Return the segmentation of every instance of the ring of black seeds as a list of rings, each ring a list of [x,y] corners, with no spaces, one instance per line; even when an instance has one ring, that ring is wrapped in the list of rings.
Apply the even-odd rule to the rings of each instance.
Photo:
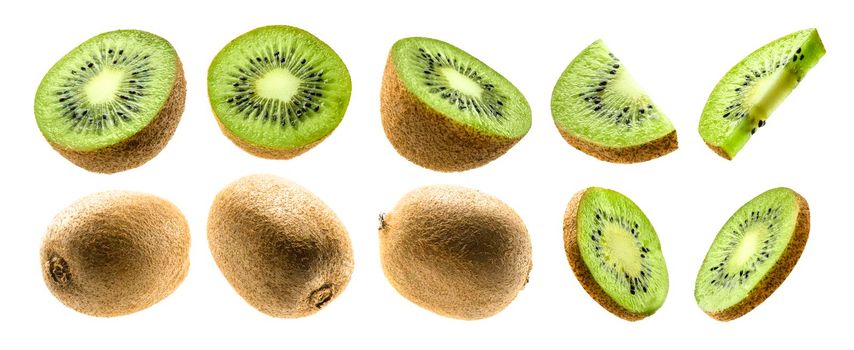
[[[709,270],[716,273],[710,284],[723,288],[732,288],[743,284],[756,269],[770,257],[770,253],[779,237],[776,224],[781,210],[780,208],[773,209],[769,207],[767,211],[760,210],[751,212],[750,218],[739,224],[738,229],[731,232],[735,238],[728,243],[728,247],[733,250],[738,246],[739,240],[747,230],[755,225],[766,225],[770,235],[767,239],[763,241],[761,249],[750,258],[750,264],[742,267],[738,274],[734,273],[730,274],[724,267],[731,256],[732,250],[716,265]]]
[[[621,217],[615,217],[611,214],[606,213],[602,210],[597,208],[595,212],[594,222],[595,226],[592,230],[590,235],[591,241],[590,245],[595,251],[594,255],[599,261],[599,265],[608,273],[612,275],[614,281],[629,290],[630,294],[634,295],[641,292],[647,293],[648,291],[652,270],[646,259],[646,254],[651,251],[638,239],[640,232],[638,222],[631,222]],[[631,275],[622,269],[618,271],[618,267],[616,263],[608,263],[601,254],[602,242],[606,242],[607,238],[603,236],[602,230],[604,226],[605,221],[618,224],[627,232],[630,232],[634,239],[634,243],[640,253],[641,261],[641,272],[637,275]]]
[[[607,90],[608,86],[616,77],[618,72],[623,69],[619,59],[612,53],[609,52],[609,56],[612,60],[605,65],[600,72],[604,73],[599,77],[593,79],[587,83],[588,90],[577,95],[588,103],[597,116],[605,118],[615,124],[630,127],[634,125],[639,125],[649,118],[654,118],[658,115],[651,103],[644,106],[624,106],[612,109],[603,102],[603,98]],[[603,107],[607,110],[602,111]]]

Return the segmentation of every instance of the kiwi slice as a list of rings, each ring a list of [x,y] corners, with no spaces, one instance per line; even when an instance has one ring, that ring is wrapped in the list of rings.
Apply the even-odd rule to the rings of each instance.
[[[727,159],[732,159],[742,148],[757,130],[765,125],[772,112],[777,108],[826,52],[816,29],[807,29],[784,36],[758,49],[743,59],[726,73],[711,93],[703,111],[699,126],[699,133],[709,147],[719,155]]]
[[[676,132],[671,122],[634,80],[624,65],[601,40],[597,40],[575,57],[559,78],[552,94],[551,107],[553,119],[560,133],[569,144],[586,153],[602,160],[618,163],[633,163],[647,161],[674,151],[678,146]]]
[[[208,221],[208,239],[211,252],[219,268],[233,288],[252,306],[270,316],[292,318],[314,314],[338,296],[348,284],[353,268],[352,249],[347,231],[334,212],[312,193],[296,184],[271,175],[252,175],[240,179],[226,186],[216,197],[211,208]]]
[[[350,75],[343,61],[327,44],[304,30],[289,26],[278,25],[257,28],[234,39],[218,53],[211,64],[208,74],[208,92],[213,111],[224,134],[239,147],[256,156],[273,159],[289,159],[306,152],[327,137],[340,123],[348,106],[351,90]]]
[[[695,298],[701,309],[715,319],[726,321],[738,318],[755,308],[774,292],[791,272],[804,249],[810,229],[810,212],[806,200],[793,190],[786,188],[775,188],[757,196],[738,209],[723,226],[715,238],[705,258],[698,274],[695,286]]]
[[[524,223],[514,210],[495,197],[470,189],[452,186],[427,186],[415,190],[405,195],[390,212],[382,216],[379,232],[381,261],[385,275],[394,288],[402,295],[419,306],[444,316],[461,319],[482,319],[498,313],[511,303],[527,282],[532,265],[530,237]]]
[[[166,200],[148,194],[119,191],[109,191],[86,196],[71,205],[58,214],[50,225],[42,243],[40,252],[43,277],[48,288],[59,301],[78,312],[95,316],[119,316],[142,310],[158,302],[173,292],[183,280],[188,271],[190,236],[187,222],[180,210]]]
[[[668,272],[655,229],[641,210],[633,201],[618,192],[603,188],[591,187],[576,193],[568,205],[564,218],[564,239],[567,258],[578,280],[591,297],[607,310],[620,317],[629,320],[640,320],[655,313],[664,303],[669,287]]]
[[[382,83],[381,100],[382,123],[389,140],[398,153],[418,165],[438,171],[463,171],[484,165],[505,153],[527,133],[531,125],[531,110],[524,96],[505,78],[485,64],[457,47],[435,39],[414,37],[399,40],[393,46],[389,55]]]
[[[35,116],[39,129],[52,147],[74,164],[93,172],[114,173],[140,166],[158,154],[173,135],[184,109],[186,89],[182,66],[175,50],[165,39],[150,33],[136,30],[119,30],[101,34],[84,42],[59,60],[46,74],[38,88],[35,99]]]

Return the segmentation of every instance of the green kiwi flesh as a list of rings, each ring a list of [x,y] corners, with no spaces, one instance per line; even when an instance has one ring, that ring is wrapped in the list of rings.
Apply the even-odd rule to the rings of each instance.
[[[291,158],[309,149],[324,139],[338,126],[344,115],[350,99],[351,85],[350,75],[343,61],[327,44],[304,30],[289,26],[277,25],[257,28],[236,38],[224,47],[213,60],[208,73],[208,92],[213,111],[224,133],[238,145],[253,154],[268,158]]]
[[[710,148],[725,159],[731,159],[741,150],[757,129],[763,127],[772,113],[800,82],[826,52],[816,29],[807,29],[784,36],[758,49],[743,59],[726,73],[711,93],[703,111],[699,125],[699,133]]]
[[[638,206],[628,198],[618,192],[602,188],[591,187],[576,194],[568,205],[564,220],[564,238],[567,257],[576,277],[591,297],[612,313],[627,320],[639,320],[655,313],[663,304],[668,292],[669,284],[668,273],[658,237],[653,226]]]
[[[783,282],[799,259],[807,240],[810,226],[808,204],[802,196],[788,188],[776,188],[763,193],[746,203],[734,213],[717,234],[704,260],[697,277],[695,287],[695,298],[701,309],[714,318],[721,320],[731,320],[742,316],[763,302]]]
[[[624,65],[601,40],[597,40],[575,57],[562,74],[553,90],[551,104],[552,116],[557,127],[568,143],[588,154],[603,160],[620,163],[631,163],[649,160],[671,152],[678,147],[675,130],[671,122],[634,80]]]

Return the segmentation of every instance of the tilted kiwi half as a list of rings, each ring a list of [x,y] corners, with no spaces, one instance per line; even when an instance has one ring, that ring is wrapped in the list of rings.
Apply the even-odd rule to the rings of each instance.
[[[505,153],[527,133],[531,125],[531,110],[523,95],[505,78],[485,64],[457,47],[435,39],[413,37],[400,40],[394,44],[389,55],[382,83],[381,100],[382,123],[387,137],[399,154],[420,166],[439,171],[463,171],[484,165]]]
[[[59,60],[43,78],[35,97],[35,116],[39,129],[53,148],[76,165],[93,172],[112,173],[138,167],[157,155],[171,138],[183,113],[186,91],[182,66],[175,50],[165,39],[150,33],[136,30],[119,30],[101,34],[86,41]]]
[[[59,213],[50,225],[42,243],[40,255],[44,281],[55,297],[64,304],[79,312],[95,316],[115,316],[129,314],[146,308],[158,302],[173,292],[183,280],[188,271],[190,239],[188,225],[182,213],[168,201],[147,194],[119,191],[98,193],[82,198]]]
[[[669,282],[667,269],[656,232],[647,218],[637,205],[619,192],[601,188],[592,187],[577,193],[568,204],[564,219],[564,240],[567,257],[574,273],[588,294],[607,310],[620,317],[629,320],[640,320],[656,312],[662,305],[668,293]]]
[[[352,249],[347,231],[334,212],[312,193],[299,185],[271,175],[254,175],[242,178],[226,186],[216,197],[211,208],[208,221],[208,239],[211,252],[222,273],[238,294],[259,311],[272,316],[289,318],[306,316],[315,313],[335,299],[347,287],[353,268]]]
[[[743,59],[726,73],[711,93],[702,114],[699,125],[699,133],[709,147],[719,155],[727,159],[732,159],[741,149],[758,129],[764,126],[771,114],[791,92],[826,52],[816,29],[807,29],[784,36],[758,49]]]
[[[511,303],[527,282],[532,265],[530,239],[525,225],[513,209],[495,197],[470,189],[452,186],[427,186],[408,193],[400,200],[392,211],[382,216],[379,232],[381,261],[386,278],[399,293],[417,305],[441,315],[461,319],[482,319],[498,313]]]
[[[810,231],[810,212],[806,200],[793,190],[786,188],[775,188],[759,195],[745,204],[735,212],[720,230],[704,260],[697,277],[695,288],[695,298],[701,309],[715,319],[725,321],[739,318],[759,305],[779,287],[792,270],[803,252]]]
[[[650,160],[674,151],[678,146],[676,132],[671,122],[634,80],[624,65],[605,45],[601,40],[597,40],[582,51],[569,65],[562,74],[553,90],[551,103],[552,115],[559,132],[569,144],[586,153],[602,160],[619,163],[632,163]]]
[[[224,134],[239,147],[256,156],[274,159],[288,159],[304,153],[325,139],[340,123],[348,106],[351,90],[351,82],[349,72],[340,57],[325,43],[306,31],[290,26],[277,25],[257,28],[236,38],[224,47],[213,60],[208,72],[208,92],[213,111]]]

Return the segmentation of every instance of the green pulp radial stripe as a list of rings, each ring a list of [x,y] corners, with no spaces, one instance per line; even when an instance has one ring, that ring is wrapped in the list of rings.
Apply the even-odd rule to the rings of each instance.
[[[515,86],[497,72],[482,62],[457,47],[438,40],[426,38],[406,38],[395,43],[391,53],[396,72],[406,88],[426,105],[443,115],[459,123],[486,135],[505,138],[518,139],[527,133],[531,125],[531,111],[527,101]],[[432,72],[427,69],[431,59],[434,63]]]
[[[757,285],[774,266],[790,242],[795,228],[799,208],[794,192],[785,188],[776,188],[763,193],[746,203],[731,216],[715,238],[698,274],[695,287],[695,296],[699,305],[704,311],[711,312],[721,311],[735,305],[753,292]],[[744,272],[749,272],[745,277]]]
[[[247,143],[272,149],[295,149],[321,140],[333,131],[342,120],[350,99],[351,85],[350,75],[343,61],[330,47],[309,33],[295,27],[281,26],[260,27],[235,39],[219,52],[210,67],[208,75],[208,89],[211,105],[218,120],[231,133]]]
[[[48,71],[37,90],[35,102],[35,116],[40,130],[50,142],[61,147],[77,151],[91,151],[101,149],[123,142],[143,129],[158,115],[172,92],[178,75],[178,60],[176,52],[167,41],[153,34],[134,30],[121,30],[101,34],[90,39],[78,46],[61,59]]]
[[[609,297],[622,307],[632,313],[646,315],[652,314],[664,303],[668,290],[668,273],[657,235],[652,225],[640,209],[631,200],[615,191],[598,188],[592,188],[587,190],[579,205],[578,216],[578,245],[585,264],[596,282]]]

